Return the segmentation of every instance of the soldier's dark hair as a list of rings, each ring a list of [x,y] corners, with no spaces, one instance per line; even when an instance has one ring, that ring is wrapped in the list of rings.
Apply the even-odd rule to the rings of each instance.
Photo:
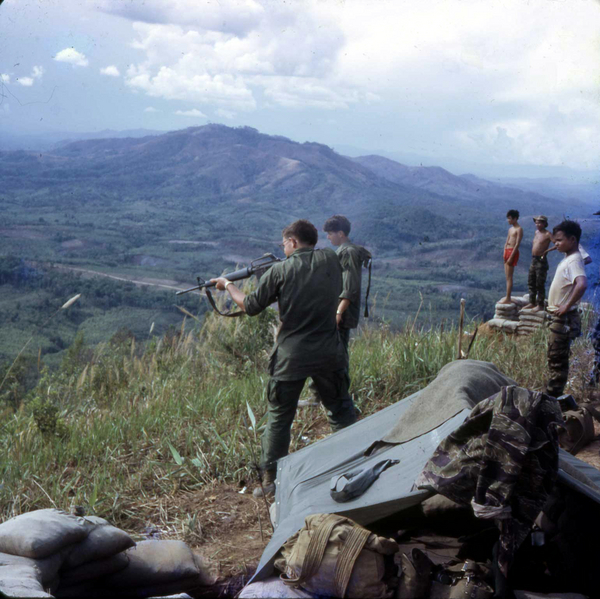
[[[520,215],[519,211],[512,209],[514,210],[509,210],[506,215],[508,217],[514,218],[518,219]]]
[[[284,238],[294,237],[303,244],[307,244],[313,246],[317,244],[318,240],[318,232],[315,226],[309,221],[305,219],[301,219],[292,223],[283,229],[282,236]]]
[[[347,237],[351,230],[351,223],[345,216],[341,215],[335,215],[326,220],[323,227],[323,232],[337,232],[342,231]]]
[[[580,226],[577,222],[568,219],[563,221],[553,228],[553,235],[560,231],[562,231],[566,237],[570,237],[574,236],[579,243],[582,231]]]

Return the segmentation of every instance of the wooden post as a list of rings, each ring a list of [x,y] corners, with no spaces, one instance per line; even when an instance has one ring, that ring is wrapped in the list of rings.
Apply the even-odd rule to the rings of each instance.
[[[464,298],[461,298],[460,303],[460,317],[459,321],[458,342],[458,355],[457,359],[462,359],[462,340],[464,320],[465,305],[466,301]]]

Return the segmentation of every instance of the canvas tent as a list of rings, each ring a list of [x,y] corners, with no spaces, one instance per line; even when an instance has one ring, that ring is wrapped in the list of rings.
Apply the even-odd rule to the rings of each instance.
[[[303,527],[305,516],[316,513],[334,513],[350,517],[361,525],[366,525],[420,503],[431,494],[427,491],[412,489],[415,480],[441,441],[462,423],[476,404],[500,391],[501,387],[517,384],[491,364],[473,360],[461,360],[446,365],[430,385],[393,405],[279,461],[275,505],[275,532],[264,552],[253,580],[262,580],[272,574],[274,557],[288,538]],[[346,503],[338,503],[330,496],[330,482],[334,476],[372,466],[384,459],[399,460],[396,464],[384,471],[363,495]],[[560,455],[559,480],[600,504],[600,471],[561,450]]]

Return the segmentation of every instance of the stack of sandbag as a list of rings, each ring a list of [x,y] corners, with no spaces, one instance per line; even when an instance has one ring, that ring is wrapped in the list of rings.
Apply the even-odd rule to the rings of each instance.
[[[533,333],[541,327],[542,327],[548,318],[547,312],[541,310],[534,312],[530,309],[522,309],[519,316],[519,325],[517,333],[520,335],[529,335]]]
[[[501,303],[497,303],[495,306],[495,311],[494,318],[488,321],[487,323],[489,327],[509,333],[516,333],[519,325],[519,309],[516,303],[505,304]]]
[[[44,509],[23,514],[0,524],[0,593],[8,597],[66,597],[133,596],[142,597],[166,595],[214,583],[208,567],[184,543],[176,541],[147,541],[136,544],[127,533],[96,517],[77,517],[55,509]]]
[[[495,312],[494,319],[501,319],[505,320],[518,321],[519,309],[516,303],[502,304],[504,303],[497,303],[495,306]]]
[[[522,296],[512,294],[511,297],[511,301],[516,305],[518,309],[521,309],[528,304],[529,304],[529,294],[527,293],[523,295],[520,295]]]

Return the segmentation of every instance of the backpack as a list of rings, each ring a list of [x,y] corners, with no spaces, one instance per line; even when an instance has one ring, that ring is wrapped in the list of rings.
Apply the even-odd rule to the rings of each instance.
[[[368,597],[375,599],[388,599],[394,595],[393,586],[397,580],[387,576],[384,558],[397,552],[399,548],[395,541],[380,537],[347,518],[333,514],[314,514],[306,517],[304,527],[287,541],[280,550],[281,556],[275,560],[275,567],[283,573],[279,576],[286,585],[300,587],[319,596],[330,596],[353,599]]]

